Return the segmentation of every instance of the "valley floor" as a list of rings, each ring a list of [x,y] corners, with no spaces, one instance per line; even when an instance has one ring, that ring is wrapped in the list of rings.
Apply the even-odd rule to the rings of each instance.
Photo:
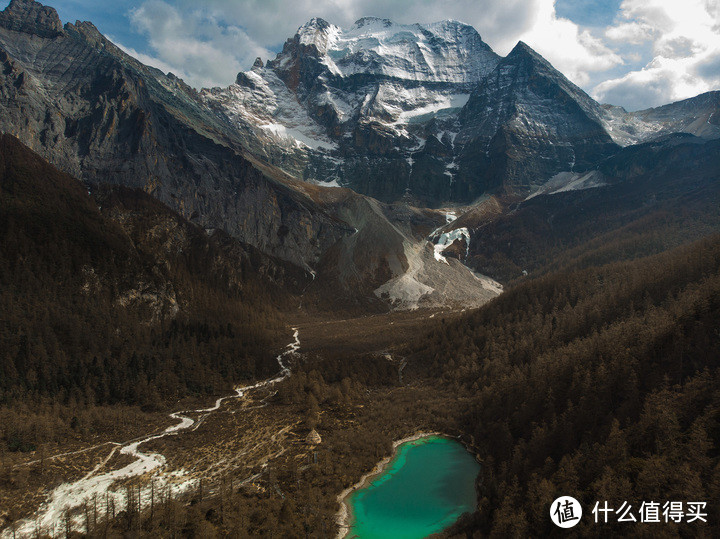
[[[392,439],[436,426],[438,416],[428,412],[434,407],[417,405],[421,402],[433,402],[433,390],[403,379],[405,360],[392,354],[395,346],[410,339],[428,319],[457,317],[460,312],[412,311],[337,320],[304,315],[291,318],[296,340],[279,356],[280,366],[290,366],[296,373],[286,379],[282,367],[279,376],[228,396],[211,407],[187,406],[197,411],[171,414],[172,424],[164,414],[136,415],[132,428],[118,429],[109,423],[65,445],[42,445],[35,452],[13,454],[4,460],[0,485],[4,524],[1,537],[20,537],[47,533],[54,537],[70,529],[83,532],[126,526],[117,519],[132,519],[141,514],[152,523],[156,507],[176,499],[180,505],[239,494],[256,500],[248,506],[261,505],[267,496],[294,499],[293,492],[321,483],[314,512],[328,530],[333,528],[334,498],[389,450]],[[323,440],[318,447],[306,442],[309,429],[315,425]],[[249,521],[258,533],[270,524]],[[296,498],[298,503],[311,503],[306,492]],[[313,472],[304,488],[301,476]],[[389,412],[397,407],[403,408],[403,416]],[[319,462],[327,463],[322,472],[317,471]],[[438,400],[438,410],[448,408]]]

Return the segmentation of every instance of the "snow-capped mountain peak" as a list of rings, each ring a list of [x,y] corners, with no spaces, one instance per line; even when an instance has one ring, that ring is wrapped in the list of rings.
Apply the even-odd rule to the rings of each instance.
[[[349,144],[353,147],[378,142],[380,152],[396,152],[400,148],[417,148],[426,137],[422,126],[437,117],[446,123],[459,111],[478,82],[495,68],[500,59],[483,41],[475,29],[466,24],[451,20],[427,24],[399,24],[387,19],[363,17],[347,28],[341,28],[321,18],[313,18],[298,29],[294,36],[287,40],[279,54],[264,65],[257,60],[251,70],[238,75],[236,84],[228,88],[203,91],[206,100],[244,131],[254,133],[250,140],[261,141],[262,149],[279,144],[296,157],[298,149],[307,148],[324,152]],[[301,170],[306,165],[283,156],[287,171]],[[335,172],[312,172],[321,177],[333,177]],[[329,158],[322,167],[335,166],[336,158]]]
[[[424,24],[399,24],[384,18],[364,17],[344,29],[317,17],[307,22],[286,42],[281,52],[264,66],[258,60],[249,72],[239,74],[235,86],[202,92],[208,103],[244,133],[246,147],[287,171],[311,181],[340,184],[387,201],[424,197],[428,200],[472,200],[484,192],[499,189],[525,194],[560,174],[584,174],[622,145],[638,142],[665,132],[685,131],[714,137],[720,130],[717,95],[711,95],[686,103],[631,114],[613,107],[602,107],[524,42],[519,42],[504,59],[495,54],[472,26],[453,20]]]
[[[451,20],[428,24],[400,25],[387,19],[363,17],[348,28],[342,29],[319,18],[315,18],[299,28],[293,41],[305,47],[313,46],[321,62],[333,76],[348,77],[357,74],[370,74],[406,80],[430,82],[475,83],[498,63],[499,57],[484,43],[475,29],[463,23]],[[290,65],[288,56],[296,56],[300,51],[287,46],[274,62],[279,68]]]
[[[327,53],[329,47],[333,44],[337,37],[341,32],[340,28],[327,22],[321,18],[314,18],[299,28],[296,35],[300,44],[305,46],[314,45],[319,54],[323,55]]]

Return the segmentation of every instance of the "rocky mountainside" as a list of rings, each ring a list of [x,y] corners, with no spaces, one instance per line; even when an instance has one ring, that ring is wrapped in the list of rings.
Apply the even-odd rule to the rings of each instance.
[[[67,24],[62,27],[55,11],[30,0],[13,0],[0,18],[0,60],[4,65],[0,80],[0,130],[12,134],[60,168],[90,184],[113,184],[142,189],[170,206],[194,224],[208,230],[222,230],[262,252],[291,262],[304,270],[308,279],[320,273],[342,286],[331,292],[349,305],[370,303],[381,309],[389,305],[406,306],[394,296],[374,292],[388,280],[402,277],[410,266],[405,259],[403,240],[428,253],[424,261],[435,263],[425,235],[444,221],[444,214],[416,212],[426,224],[402,236],[392,247],[380,239],[398,228],[391,213],[381,209],[376,215],[388,215],[377,223],[362,212],[346,212],[341,204],[334,203],[338,189],[318,187],[293,177],[242,147],[243,136],[229,119],[206,105],[205,98],[176,78],[143,65],[119,50],[89,23]],[[452,268],[444,264],[430,281],[458,280],[477,290],[467,296],[481,302],[492,296],[472,272],[460,264],[444,277]],[[342,189],[346,204],[364,208],[381,208],[376,202]],[[317,303],[326,304],[329,288],[317,281]],[[333,254],[345,252],[343,268],[332,268]],[[422,289],[429,294],[437,288],[429,285]],[[444,301],[435,295],[433,303]]]
[[[106,182],[142,188],[205,228],[220,228],[248,243],[305,267],[316,263],[322,252],[351,229],[325,213],[307,198],[269,174],[262,174],[242,153],[233,129],[206,107],[195,91],[176,78],[143,65],[119,50],[90,23],[66,24],[63,28],[55,11],[30,0],[13,0],[0,17],[0,108],[0,131],[13,134],[61,169],[87,182]]]
[[[717,92],[648,111],[632,113],[597,103],[522,42],[504,59],[493,52],[472,27],[456,21],[403,26],[384,19],[364,18],[344,30],[318,18],[302,26],[273,61],[259,60],[230,87],[196,91],[174,76],[141,64],[104,38],[90,22],[62,25],[55,11],[32,0],[13,0],[0,15],[0,131],[11,133],[58,167],[90,184],[107,183],[143,189],[206,230],[221,230],[268,255],[291,262],[305,271],[321,305],[329,282],[348,305],[374,303],[413,307],[432,297],[433,304],[464,298],[476,305],[498,291],[494,283],[482,281],[463,265],[478,248],[477,228],[527,196],[598,187],[613,181],[597,167],[624,146],[682,130],[708,139],[719,136]]]
[[[49,397],[68,396],[91,405],[130,400],[152,406],[163,396],[213,393],[239,378],[270,374],[274,368],[274,340],[283,333],[278,308],[297,303],[300,291],[307,285],[307,275],[297,266],[271,258],[222,232],[207,233],[143,191],[122,186],[93,186],[92,193],[79,181],[63,173],[9,135],[0,135],[0,326],[0,400],[26,395]]]
[[[201,92],[207,104],[236,127],[247,150],[305,180],[342,185],[384,201],[410,201],[431,207],[443,202],[470,202],[487,193],[525,196],[558,174],[575,174],[592,170],[599,162],[625,146],[677,131],[712,138],[720,135],[714,116],[719,104],[716,92],[656,109],[631,113],[610,105],[600,105],[521,41],[505,59],[492,52],[472,27],[453,21],[424,25],[400,25],[384,19],[363,18],[346,30],[315,18],[300,28],[274,60],[265,63],[259,58],[250,71],[238,74],[235,85]]]
[[[386,19],[362,18],[345,30],[320,19],[313,19],[299,29],[295,36],[287,41],[281,53],[265,65],[259,59],[251,71],[238,75],[236,84],[226,89],[214,89],[203,92],[209,104],[225,114],[244,131],[255,135],[247,144],[256,151],[264,152],[271,161],[307,178],[346,185],[359,192],[387,201],[398,200],[409,190],[428,202],[436,195],[416,187],[412,169],[412,154],[426,145],[428,134],[455,117],[468,98],[471,91],[501,60],[470,26],[454,21],[422,25],[400,25]]]
[[[530,185],[543,183],[554,174],[565,171],[583,171],[593,167],[600,160],[617,151],[617,147],[604,129],[601,121],[602,111],[599,105],[524,43],[520,42],[476,88],[459,116],[461,129],[454,142],[459,148],[459,168],[457,182],[467,193],[464,198],[471,199],[490,191],[520,192]]]
[[[659,107],[629,113],[622,108],[609,105],[604,106],[603,122],[608,132],[618,144],[624,146],[649,141],[673,133],[688,133],[708,139],[720,138],[720,91],[711,91],[691,98]]]
[[[627,147],[600,163],[595,175],[602,178],[602,183],[591,189],[560,188],[554,192],[540,193],[512,206],[512,211],[486,212],[468,212],[461,223],[473,232],[467,257],[467,264],[504,282],[557,270],[572,262],[574,268],[600,265],[627,258],[651,255],[716,232],[720,229],[720,140],[707,140],[687,134],[676,134],[646,143]]]
[[[56,37],[62,34],[63,30],[62,25],[54,9],[34,2],[11,2],[7,9],[0,13],[0,26],[19,32],[27,33],[49,38]]]

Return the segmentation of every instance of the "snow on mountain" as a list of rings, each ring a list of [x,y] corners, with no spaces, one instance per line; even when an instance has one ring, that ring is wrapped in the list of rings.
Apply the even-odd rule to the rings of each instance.
[[[602,119],[606,129],[615,142],[623,146],[645,142],[657,137],[672,133],[683,132],[706,138],[720,138],[720,90],[701,94],[695,97],[658,107],[629,113],[619,106],[603,105],[604,113]]]
[[[293,175],[315,182],[333,181],[389,203],[404,197],[432,204],[436,201],[468,201],[498,188],[525,196],[558,173],[590,171],[598,161],[622,147],[680,130],[702,136],[720,136],[717,92],[676,104],[633,113],[607,105],[600,105],[522,41],[504,59],[495,54],[471,26],[455,21],[406,25],[368,16],[343,29],[317,17],[302,25],[279,54],[265,65],[258,59],[250,71],[238,74],[236,85],[201,92],[205,102],[243,133],[246,149]]]
[[[435,260],[449,264],[443,253],[444,250],[449,247],[457,240],[464,240],[466,247],[466,256],[469,249],[471,238],[469,231],[465,226],[460,228],[454,229],[440,234],[434,246],[434,254]]]
[[[250,71],[239,75],[236,83],[224,89],[202,90],[203,98],[210,104],[218,104],[230,119],[249,128],[260,128],[253,130],[257,136],[271,136],[275,143],[286,146],[304,146],[314,149],[333,149],[337,147],[324,133],[324,129],[311,118],[303,106],[298,102],[296,97],[272,71],[257,67]]]
[[[264,66],[258,61],[250,71],[238,75],[237,83],[228,88],[204,90],[204,98],[221,109],[233,122],[259,127],[276,134],[287,143],[292,136],[297,144],[313,148],[333,149],[332,138],[337,139],[348,133],[357,122],[380,122],[404,137],[410,137],[404,125],[430,120],[439,115],[456,114],[467,101],[470,91],[478,81],[495,67],[500,59],[482,40],[474,28],[456,21],[446,21],[429,24],[400,25],[388,20],[365,17],[346,30],[318,18],[313,19],[298,29],[296,35],[287,41],[282,52]]]
[[[450,20],[429,24],[400,25],[386,19],[366,17],[359,20],[351,27],[344,30],[321,19],[313,19],[298,30],[299,44],[316,46],[322,62],[334,76],[347,77],[358,74],[366,75],[371,74],[406,80],[463,84],[476,82],[497,64],[497,55],[483,42],[475,29],[461,22]]]

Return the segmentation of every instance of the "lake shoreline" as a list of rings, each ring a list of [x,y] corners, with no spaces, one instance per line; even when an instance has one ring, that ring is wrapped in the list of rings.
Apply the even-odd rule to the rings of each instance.
[[[426,437],[435,436],[448,437],[441,432],[421,432],[392,442],[393,450],[391,454],[380,461],[376,464],[373,470],[362,476],[358,482],[342,491],[337,498],[340,505],[340,509],[336,516],[336,523],[339,529],[335,539],[342,539],[346,537],[350,530],[352,519],[352,513],[347,498],[355,491],[362,488],[365,488],[372,479],[384,472],[387,466],[397,454],[397,448],[404,443],[415,441]]]

